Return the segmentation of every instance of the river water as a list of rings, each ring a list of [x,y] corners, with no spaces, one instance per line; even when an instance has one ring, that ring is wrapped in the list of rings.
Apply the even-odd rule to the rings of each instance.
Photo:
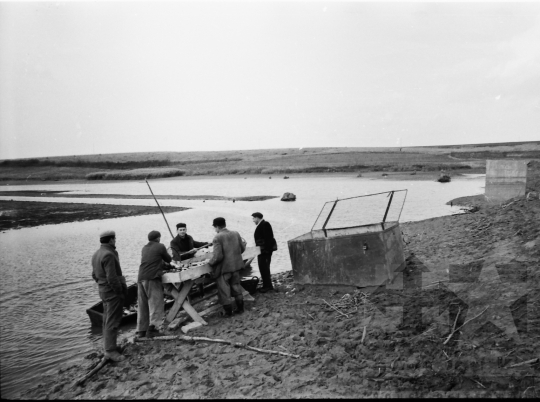
[[[9,397],[33,384],[39,375],[64,363],[78,358],[101,346],[100,332],[92,329],[85,309],[99,301],[96,285],[91,278],[90,257],[99,247],[98,234],[107,228],[117,232],[117,246],[123,271],[129,284],[136,281],[142,246],[147,243],[147,233],[156,229],[162,233],[162,241],[168,245],[170,237],[161,214],[78,222],[11,230],[0,233],[0,262],[2,279],[0,283],[1,392],[3,397]],[[214,195],[234,197],[262,195],[282,195],[285,191],[297,195],[297,202],[281,202],[279,198],[254,202],[167,200],[159,201],[163,205],[190,207],[190,210],[166,214],[173,231],[177,222],[187,223],[189,233],[198,241],[211,241],[213,236],[212,219],[218,216],[225,217],[229,229],[238,231],[248,242],[248,246],[254,245],[251,213],[258,211],[272,224],[278,245],[272,259],[272,273],[291,270],[287,241],[309,231],[325,202],[360,195],[403,189],[409,190],[400,221],[415,221],[459,212],[459,208],[445,205],[450,199],[483,193],[484,175],[466,175],[444,184],[428,181],[399,181],[358,178],[351,174],[309,175],[292,177],[288,180],[258,176],[238,177],[197,177],[175,178],[150,181],[155,195]],[[144,181],[66,184],[3,186],[3,190],[63,190],[91,194],[150,194]],[[17,200],[137,205],[154,205],[154,200],[1,197]],[[254,261],[255,275],[259,271]]]

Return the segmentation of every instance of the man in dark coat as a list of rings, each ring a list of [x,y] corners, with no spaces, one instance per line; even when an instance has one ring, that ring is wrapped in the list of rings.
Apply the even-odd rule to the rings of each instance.
[[[204,242],[200,242],[194,241],[192,237],[187,234],[187,227],[185,223],[179,223],[176,225],[177,229],[177,236],[170,242],[170,246],[172,250],[174,260],[179,261],[187,259],[192,258],[197,250],[195,249],[202,247],[206,245],[210,246],[212,243]],[[180,254],[189,252],[189,254],[184,255],[180,257]]]
[[[253,221],[257,226],[254,233],[255,242],[256,246],[260,246],[261,250],[261,254],[258,255],[258,264],[263,284],[262,288],[259,289],[260,292],[264,293],[274,289],[271,278],[270,267],[272,253],[277,250],[277,245],[273,233],[272,227],[269,222],[265,221],[262,214],[258,212],[252,213]]]
[[[151,337],[160,333],[157,329],[162,323],[164,316],[164,296],[161,278],[164,272],[164,264],[170,263],[172,259],[168,253],[165,246],[160,242],[161,238],[160,232],[156,231],[151,231],[148,235],[149,242],[142,249],[142,253],[141,264],[139,268],[138,281],[138,306],[137,329],[137,336],[142,337]]]
[[[103,339],[104,343],[105,357],[113,361],[118,362],[126,359],[117,351],[117,335],[123,313],[124,301],[127,294],[127,285],[120,266],[118,253],[115,246],[116,242],[115,232],[111,230],[100,233],[100,240],[101,246],[93,255],[91,260],[93,269],[92,277],[98,284],[100,298],[102,299],[104,308],[103,315]]]
[[[226,222],[224,218],[218,217],[213,220],[213,225],[217,234],[213,240],[213,256],[208,263],[214,269],[213,274],[217,284],[219,301],[222,305],[225,311],[226,316],[231,316],[233,313],[231,300],[231,296],[235,298],[237,308],[236,312],[240,313],[244,312],[244,302],[243,298],[239,272],[244,266],[242,254],[245,250],[245,246],[239,233],[235,231],[229,231],[226,227]]]

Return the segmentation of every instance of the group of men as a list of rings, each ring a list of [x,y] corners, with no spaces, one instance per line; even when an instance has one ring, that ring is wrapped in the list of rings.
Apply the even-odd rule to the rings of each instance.
[[[216,233],[212,243],[195,241],[187,232],[187,225],[183,223],[177,224],[177,235],[170,243],[171,256],[162,242],[160,232],[153,230],[148,235],[148,242],[142,249],[141,262],[138,275],[138,304],[137,337],[152,337],[160,333],[160,327],[164,317],[164,295],[161,277],[170,266],[171,260],[180,261],[192,258],[198,249],[213,245],[213,255],[208,263],[212,268],[218,291],[218,299],[223,308],[226,317],[245,312],[239,272],[244,266],[242,255],[247,245],[238,232],[227,229],[225,218],[219,217],[214,219],[212,225]],[[127,284],[122,272],[116,247],[116,235],[114,231],[108,230],[100,234],[101,247],[92,256],[93,278],[97,283],[104,308],[103,315],[103,337],[105,356],[114,361],[121,361],[125,359],[117,345],[117,335],[123,313],[124,302],[127,295]],[[262,213],[256,212],[251,215],[256,226],[254,236],[256,246],[260,246],[262,252],[258,256],[258,263],[263,285],[258,290],[263,293],[273,290],[270,271],[271,254],[278,249],[270,223],[264,220]],[[231,297],[235,298],[236,308],[234,312]]]

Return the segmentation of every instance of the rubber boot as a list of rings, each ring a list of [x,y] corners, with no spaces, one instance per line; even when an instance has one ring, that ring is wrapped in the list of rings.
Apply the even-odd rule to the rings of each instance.
[[[112,351],[106,351],[105,354],[105,358],[107,358],[114,362],[119,362],[125,360],[125,356],[122,355],[116,350]]]
[[[136,337],[139,338],[144,338],[146,335],[146,331],[139,331],[136,333]]]
[[[162,332],[157,329],[156,329],[154,325],[150,325],[147,331],[146,332],[146,336],[147,338],[151,338],[162,335]]]
[[[234,312],[237,314],[241,314],[245,311],[244,308],[244,302],[243,298],[241,299],[235,299],[237,308]]]
[[[231,317],[233,314],[232,305],[230,304],[226,305],[223,305],[223,308],[225,312],[225,317]]]

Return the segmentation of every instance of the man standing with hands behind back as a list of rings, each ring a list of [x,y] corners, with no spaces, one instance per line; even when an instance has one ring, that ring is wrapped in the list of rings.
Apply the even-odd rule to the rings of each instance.
[[[93,270],[92,274],[92,278],[97,282],[99,290],[99,295],[103,302],[104,311],[103,314],[103,338],[105,353],[105,357],[118,363],[126,358],[117,351],[117,337],[118,331],[122,317],[125,297],[127,293],[127,285],[120,266],[118,251],[116,251],[116,237],[115,232],[111,230],[107,230],[100,234],[100,240],[101,246],[93,255],[91,261]]]
[[[262,288],[259,289],[259,292],[264,293],[274,289],[271,279],[270,267],[272,252],[277,250],[277,244],[274,238],[273,231],[270,223],[264,220],[262,214],[258,212],[252,213],[253,221],[257,226],[254,233],[255,242],[256,246],[260,246],[261,250],[261,254],[257,258],[260,272],[263,284]]]

